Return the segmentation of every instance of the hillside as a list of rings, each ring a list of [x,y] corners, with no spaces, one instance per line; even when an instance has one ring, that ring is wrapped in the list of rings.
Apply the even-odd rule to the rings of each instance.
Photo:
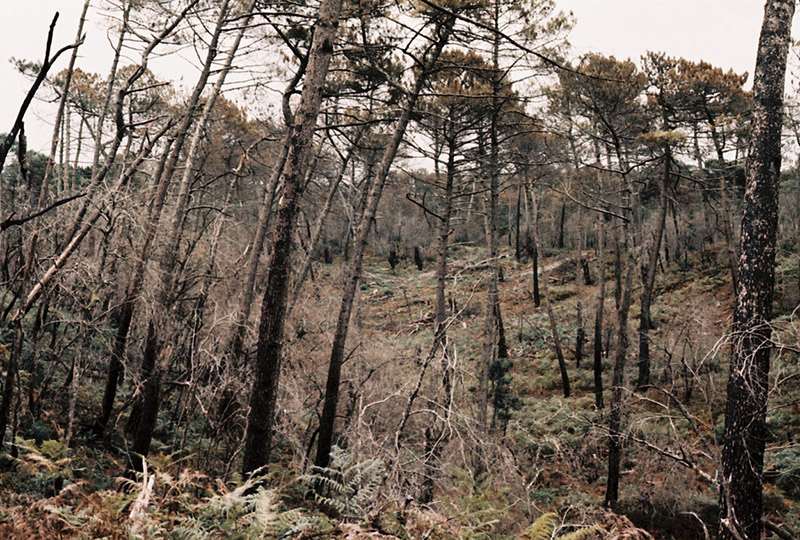
[[[486,285],[482,250],[464,245],[453,250],[448,289],[456,307],[448,329],[448,351],[453,366],[455,389],[447,436],[436,454],[433,503],[420,504],[415,499],[425,456],[425,430],[435,423],[435,398],[441,375],[440,358],[428,358],[432,335],[430,304],[435,280],[430,270],[418,271],[409,258],[392,270],[384,259],[372,258],[365,268],[343,382],[345,401],[342,430],[348,430],[347,446],[336,450],[331,470],[313,473],[308,465],[309,416],[320,397],[317,390],[324,367],[326,333],[340,278],[340,264],[318,265],[315,283],[301,297],[289,335],[277,448],[263,489],[250,493],[238,475],[208,476],[209,457],[227,443],[197,424],[175,438],[168,428],[157,434],[144,476],[120,478],[124,465],[123,440],[105,446],[80,433],[78,444],[67,453],[45,415],[36,431],[21,432],[18,456],[5,464],[16,472],[2,475],[1,533],[8,538],[216,538],[530,538],[519,534],[544,513],[557,512],[561,534],[587,524],[605,527],[603,538],[635,538],[633,524],[657,538],[702,538],[702,521],[714,523],[717,489],[709,482],[723,417],[728,354],[724,338],[731,318],[730,284],[723,268],[690,258],[687,264],[666,266],[653,310],[655,326],[654,388],[634,393],[635,366],[629,364],[626,376],[626,439],[620,502],[615,515],[603,509],[608,411],[595,408],[591,354],[595,345],[590,337],[580,369],[574,363],[576,301],[582,298],[586,326],[591,328],[597,292],[597,260],[587,251],[595,279],[594,286],[577,285],[571,253],[554,251],[543,261],[550,274],[550,294],[569,365],[573,395],[564,399],[545,309],[533,307],[530,265],[503,252],[500,290],[508,358],[493,377],[493,391],[501,388],[489,434],[480,433],[474,421],[476,378]],[[787,349],[776,355],[769,418],[766,499],[768,518],[797,530],[800,457],[791,442],[798,424],[797,353],[796,313],[784,309],[796,301],[796,255],[783,254],[777,280],[786,286],[775,302],[782,312],[774,324]],[[78,411],[89,409],[100,396],[90,391],[79,396]],[[395,435],[412,393],[417,395],[401,437]],[[610,319],[614,308],[613,286],[607,288],[606,310]],[[482,474],[471,474],[477,458],[484,464]],[[163,425],[172,424],[174,411],[164,411]],[[612,365],[605,354],[604,377],[608,380]]]

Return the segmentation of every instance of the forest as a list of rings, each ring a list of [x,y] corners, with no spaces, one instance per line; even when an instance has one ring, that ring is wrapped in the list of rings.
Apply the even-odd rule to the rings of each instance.
[[[751,540],[800,538],[800,514],[800,107],[785,71],[796,49],[790,34],[795,1],[766,0],[754,73],[742,73],[656,51],[631,59],[569,51],[569,33],[576,20],[553,0],[84,0],[81,20],[53,19],[39,59],[10,59],[30,85],[13,124],[0,128],[0,538],[199,538],[471,540],[689,539]],[[102,16],[109,65],[101,74],[80,68],[91,19]],[[29,149],[30,104],[48,102],[49,153]],[[191,58],[191,77],[178,84],[164,72],[165,58]],[[76,31],[72,43],[54,40],[55,25]]]

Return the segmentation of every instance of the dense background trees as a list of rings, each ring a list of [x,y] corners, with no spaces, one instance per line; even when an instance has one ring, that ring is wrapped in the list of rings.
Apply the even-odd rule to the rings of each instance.
[[[48,156],[27,149],[23,113],[3,139],[0,196],[0,358],[3,362],[0,431],[3,501],[0,531],[42,535],[215,534],[284,537],[379,533],[399,537],[515,537],[555,525],[535,518],[547,510],[563,512],[562,534],[589,523],[633,537],[699,538],[718,528],[724,538],[760,538],[762,527],[778,535],[797,527],[799,455],[791,434],[797,423],[798,278],[797,173],[790,169],[780,181],[780,149],[778,124],[784,70],[777,61],[746,91],[747,76],[660,53],[625,60],[594,53],[569,59],[565,39],[572,22],[552,1],[324,2],[305,5],[263,1],[122,1],[106,3],[113,56],[106,75],[80,70],[83,25],[61,54],[76,51],[65,70],[52,68],[57,55],[17,66],[32,79],[31,96],[49,94],[59,106]],[[150,63],[180,52],[197,59],[193,79],[176,88]],[[792,3],[770,2],[765,28],[781,36],[784,57]],[[785,128],[797,127],[789,109]]]

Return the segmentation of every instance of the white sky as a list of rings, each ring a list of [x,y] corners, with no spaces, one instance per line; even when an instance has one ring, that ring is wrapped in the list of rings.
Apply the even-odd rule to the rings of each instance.
[[[578,22],[570,36],[576,54],[592,51],[636,60],[649,49],[697,61],[704,60],[723,68],[752,74],[763,12],[764,0],[555,0],[562,11],[572,11]],[[0,131],[8,132],[30,83],[15,72],[8,60],[14,57],[40,61],[43,55],[48,26],[55,12],[61,11],[54,39],[54,51],[74,40],[83,0],[5,0],[0,25],[0,80],[4,82],[0,100]],[[78,67],[103,74],[107,72],[110,48],[102,19],[94,9],[90,9],[90,18],[85,28],[86,42],[81,48]],[[27,114],[26,123],[32,149],[46,150],[52,128],[47,126],[48,117],[53,115],[52,109],[38,104]],[[55,73],[67,66],[69,57],[65,53],[54,68]],[[789,84],[795,87],[797,82],[790,75]]]

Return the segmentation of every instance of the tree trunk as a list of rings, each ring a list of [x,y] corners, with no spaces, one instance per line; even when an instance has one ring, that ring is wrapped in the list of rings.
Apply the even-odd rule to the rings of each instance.
[[[448,244],[451,231],[450,224],[453,206],[453,194],[456,171],[456,140],[450,139],[448,146],[448,159],[445,184],[445,191],[437,234],[437,255],[436,276],[437,280],[434,321],[433,351],[439,352],[441,360],[441,385],[442,389],[441,416],[435,416],[434,423],[425,428],[424,476],[420,488],[419,502],[426,505],[432,501],[435,479],[438,473],[438,463],[443,447],[449,439],[448,423],[450,416],[453,384],[447,349],[447,310],[446,289]]]
[[[267,280],[261,314],[253,384],[245,438],[242,470],[244,474],[252,473],[268,464],[272,443],[272,433],[283,349],[283,339],[291,263],[292,236],[298,201],[302,193],[307,167],[314,148],[313,139],[316,123],[322,100],[322,93],[334,47],[343,0],[324,0],[320,5],[312,43],[308,56],[308,66],[300,104],[288,140],[286,164],[282,177],[284,187],[283,196],[278,206],[273,239],[273,248],[268,267]]]
[[[576,330],[575,355],[576,369],[580,369],[583,355],[583,349],[585,338],[585,331],[583,315],[582,293],[582,289],[581,285],[589,285],[588,264],[583,256],[583,235],[584,210],[583,206],[579,205],[578,214],[577,247],[577,254],[575,272],[576,302]]]
[[[141,399],[132,410],[131,430],[134,434],[133,453],[147,456],[160,404],[161,379],[165,375],[170,359],[163,353],[160,335],[168,325],[171,303],[170,292],[175,289],[175,276],[178,260],[181,231],[186,214],[191,182],[194,176],[194,161],[213,108],[219,95],[251,17],[250,14],[243,22],[227,54],[225,62],[210,93],[205,100],[202,112],[195,123],[171,220],[167,233],[167,238],[158,257],[160,278],[156,293],[155,317],[164,317],[160,324],[152,318],[149,323],[141,379],[145,382]],[[218,46],[229,12],[229,2],[225,0],[220,6],[216,23],[208,49],[203,71],[196,86],[197,100],[192,99],[193,109],[199,102],[199,96],[208,81],[213,63],[218,53]],[[135,466],[142,466],[137,457],[130,461]],[[156,354],[162,357],[160,364],[156,367]],[[255,2],[251,0],[247,13],[251,12]]]
[[[605,291],[605,218],[601,217],[598,226],[598,247],[599,269],[598,278],[599,282],[597,303],[594,330],[594,340],[593,361],[594,383],[595,402],[598,409],[604,408],[603,383],[602,375],[603,369],[602,363],[603,349],[603,323]]]
[[[0,449],[2,449],[5,437],[5,433],[14,400],[14,392],[24,340],[24,334],[22,324],[22,318],[15,317],[11,322],[10,326],[14,329],[14,338],[11,350],[7,356],[6,365],[6,377],[3,389],[2,398],[0,402]]]
[[[632,283],[635,263],[634,256],[632,225],[626,221],[624,228],[626,235],[627,256],[624,288],[621,292],[620,304],[617,310],[618,338],[612,377],[610,413],[609,419],[608,458],[608,469],[607,482],[604,505],[611,508],[616,505],[619,495],[620,468],[622,455],[624,407],[624,374],[626,366],[628,343],[628,316],[630,307]]]
[[[519,263],[521,259],[520,232],[521,203],[523,186],[519,185],[517,189],[517,196],[515,218],[515,238],[514,242],[515,250],[515,260]]]
[[[549,319],[554,346],[562,381],[562,385],[564,397],[570,397],[570,383],[566,366],[566,363],[561,346],[557,324],[551,304],[549,295],[548,276],[546,265],[542,265],[542,284],[545,300],[545,308]],[[538,251],[540,244],[538,234],[538,220],[534,219],[533,234],[534,243]],[[533,205],[534,215],[536,215],[537,205],[534,198]]]
[[[440,23],[436,41],[432,46],[431,52],[417,76],[414,88],[409,92],[406,105],[396,122],[391,140],[387,145],[380,163],[375,173],[363,213],[354,240],[352,259],[345,284],[328,368],[324,403],[321,417],[315,466],[325,468],[329,465],[338,401],[339,385],[350,318],[357,288],[361,275],[362,261],[370,229],[375,216],[385,182],[392,163],[402,140],[416,102],[434,64],[438,58],[448,39],[455,21],[453,17],[447,17],[444,23]]]
[[[651,328],[650,309],[653,297],[655,278],[661,245],[665,227],[668,201],[667,192],[671,179],[671,168],[672,154],[668,142],[665,146],[663,175],[661,182],[659,212],[648,264],[640,297],[639,345],[637,390],[644,390],[650,383],[650,343],[649,332]]]
[[[766,417],[769,380],[771,337],[770,319],[774,286],[774,269],[778,216],[778,194],[781,157],[781,134],[784,82],[792,21],[795,5],[794,0],[767,0],[757,58],[753,89],[754,103],[750,155],[744,203],[739,264],[739,288],[734,317],[723,446],[721,455],[722,475],[720,486],[719,539],[724,540],[742,539],[760,540],[763,533],[763,509],[762,476],[766,436]]]
[[[489,275],[482,359],[478,367],[478,411],[477,418],[478,428],[485,434],[489,433],[488,417],[489,387],[491,364],[496,359],[497,345],[497,317],[499,298],[498,288],[499,274],[499,233],[498,228],[499,166],[499,143],[498,139],[500,108],[500,99],[499,92],[501,84],[499,66],[499,36],[495,35],[493,41],[492,104],[490,121],[488,173],[489,179],[489,188],[488,192],[489,206],[486,216],[486,232],[489,267]],[[495,26],[498,22],[499,5],[494,2]],[[476,468],[479,472],[484,468],[482,463]]]
[[[533,204],[534,196],[531,187],[531,191],[526,190],[526,204],[529,210],[526,219],[526,238],[527,246],[532,267],[532,291],[534,303],[534,307],[540,307],[541,303],[539,285],[539,272],[538,263],[539,251],[534,239],[532,230],[533,224],[538,222],[538,217],[536,214],[538,207]]]
[[[564,234],[566,214],[566,199],[562,199],[559,222],[558,231],[558,235],[557,246],[559,249],[563,249],[565,244],[564,241]]]

